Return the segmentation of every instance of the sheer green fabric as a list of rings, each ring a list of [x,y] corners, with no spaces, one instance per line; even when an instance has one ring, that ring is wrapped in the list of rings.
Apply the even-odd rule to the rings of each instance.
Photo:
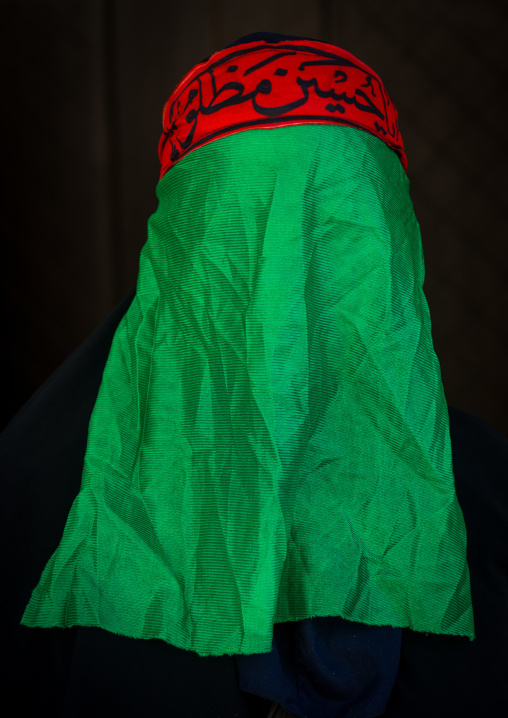
[[[424,271],[421,244],[404,171],[395,153],[370,134],[343,126],[307,125],[241,132],[206,145],[180,160],[158,184],[159,207],[148,223],[148,241],[142,251],[136,297],[116,333],[91,421],[81,490],[72,507],[61,543],[51,558],[25,612],[22,623],[32,626],[96,626],[132,637],[157,638],[204,655],[270,651],[273,623],[331,614],[370,624],[404,626],[420,631],[474,635],[463,519],[455,494],[446,404],[431,338],[429,313],[422,289]]]

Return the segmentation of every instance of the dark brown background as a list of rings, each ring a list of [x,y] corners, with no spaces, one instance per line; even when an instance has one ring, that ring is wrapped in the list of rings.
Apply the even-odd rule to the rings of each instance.
[[[196,62],[244,34],[260,30],[315,37],[337,43],[357,55],[381,75],[398,109],[409,161],[413,201],[421,225],[427,269],[426,291],[433,321],[434,339],[449,403],[482,417],[508,435],[506,363],[507,156],[506,101],[507,78],[506,27],[502,1],[359,0],[308,2],[297,0],[198,0],[178,3],[164,0],[13,0],[2,2],[2,127],[4,176],[1,268],[3,321],[2,354],[5,361],[3,415],[4,422],[72,350],[76,347],[135,283],[139,251],[145,239],[147,218],[154,209],[158,166],[157,151],[163,103],[181,76]]]

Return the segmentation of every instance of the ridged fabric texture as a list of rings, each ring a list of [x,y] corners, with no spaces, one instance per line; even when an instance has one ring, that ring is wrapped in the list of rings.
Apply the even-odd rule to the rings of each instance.
[[[438,363],[432,345],[428,307],[422,289],[424,270],[420,237],[402,165],[396,154],[375,137],[353,128],[325,124],[242,131],[197,149],[178,162],[158,184],[159,207],[148,223],[148,241],[142,251],[136,297],[117,330],[90,425],[81,491],[73,504],[60,546],[49,561],[22,619],[29,626],[89,625],[137,638],[157,638],[204,655],[266,652],[271,649],[273,624],[316,616],[340,616],[352,621],[474,636],[463,517],[455,495],[447,412]]]

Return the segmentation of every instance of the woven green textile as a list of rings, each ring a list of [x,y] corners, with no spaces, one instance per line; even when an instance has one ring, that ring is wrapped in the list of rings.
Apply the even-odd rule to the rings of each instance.
[[[116,333],[91,421],[81,490],[72,507],[61,543],[51,558],[25,612],[22,623],[32,626],[92,625],[132,637],[157,638],[204,655],[270,651],[273,623],[331,614],[370,624],[404,626],[420,631],[474,635],[463,518],[455,495],[446,403],[431,339],[429,312],[422,290],[424,271],[420,237],[403,169],[397,155],[377,138],[352,128],[322,124],[239,132],[196,150],[177,163],[158,184],[159,207],[149,222],[147,242],[141,254],[137,295]]]

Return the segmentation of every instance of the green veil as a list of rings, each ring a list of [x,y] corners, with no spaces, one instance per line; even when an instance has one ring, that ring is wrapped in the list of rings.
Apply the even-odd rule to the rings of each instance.
[[[349,620],[440,633],[474,636],[464,524],[454,487],[447,410],[423,291],[424,269],[420,236],[409,195],[408,181],[397,155],[377,137],[346,125],[308,124],[238,132],[196,149],[177,162],[158,184],[159,207],[148,224],[148,239],[141,255],[136,297],[117,330],[90,425],[81,490],[73,505],[60,546],[50,559],[21,621],[28,626],[95,626],[136,638],[157,638],[204,655],[267,652],[271,647],[273,624],[316,616],[341,616]]]

